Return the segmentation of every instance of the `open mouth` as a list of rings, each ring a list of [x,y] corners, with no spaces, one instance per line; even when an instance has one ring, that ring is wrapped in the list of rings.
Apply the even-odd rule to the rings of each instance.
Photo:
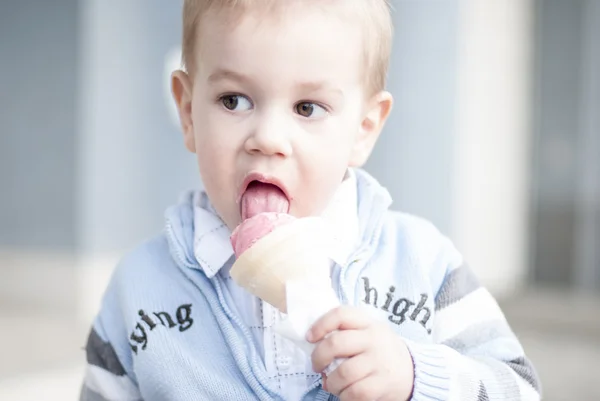
[[[240,210],[242,221],[261,213],[289,213],[290,201],[283,187],[273,180],[257,178],[258,179],[250,179],[246,185],[241,197],[240,206]]]
[[[248,185],[246,189],[246,191],[260,190],[277,191],[281,193],[281,195],[285,196],[284,192],[278,185],[257,180],[252,180]]]

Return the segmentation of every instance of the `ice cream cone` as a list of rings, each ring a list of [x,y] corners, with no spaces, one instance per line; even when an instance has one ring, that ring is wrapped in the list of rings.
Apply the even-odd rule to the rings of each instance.
[[[230,274],[236,283],[254,295],[274,306],[283,312],[287,314],[285,285],[288,280],[296,280],[321,282],[330,280],[330,265],[327,249],[328,240],[327,229],[320,218],[309,217],[295,220],[276,229],[258,240],[239,256],[232,267]]]

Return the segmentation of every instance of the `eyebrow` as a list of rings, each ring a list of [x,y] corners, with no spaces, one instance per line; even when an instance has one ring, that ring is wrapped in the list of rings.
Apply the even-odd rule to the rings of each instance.
[[[211,74],[208,78],[208,83],[214,84],[223,80],[227,80],[237,82],[243,84],[248,84],[251,82],[251,78],[241,73],[227,69],[220,68]],[[321,91],[326,92],[330,92],[338,96],[343,97],[344,93],[340,88],[333,87],[324,81],[307,81],[297,83],[297,87],[304,92],[317,92]]]
[[[326,92],[330,92],[336,95],[343,97],[344,93],[340,88],[333,87],[325,82],[302,82],[297,85],[302,91],[309,92],[317,92],[321,91]]]
[[[236,81],[242,83],[247,83],[250,81],[249,77],[231,70],[223,69],[219,69],[211,74],[208,78],[209,83],[215,83],[219,81],[224,80]]]

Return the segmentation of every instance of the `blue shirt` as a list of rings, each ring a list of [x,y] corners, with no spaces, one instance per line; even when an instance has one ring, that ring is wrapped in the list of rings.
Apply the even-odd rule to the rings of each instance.
[[[255,341],[238,308],[226,296],[228,278],[220,274],[206,275],[209,270],[218,270],[231,260],[218,260],[195,254],[195,232],[208,227],[195,227],[194,213],[202,196],[189,192],[181,202],[167,210],[165,231],[126,255],[116,268],[91,331],[86,349],[88,364],[81,399],[98,401],[135,400],[262,400],[285,399],[269,378]],[[539,400],[540,388],[536,373],[494,299],[479,283],[451,242],[428,222],[413,216],[388,210],[392,200],[387,191],[363,170],[355,170],[359,240],[345,263],[336,263],[332,272],[336,293],[343,304],[361,305],[376,319],[386,322],[407,344],[415,365],[413,400]],[[218,217],[207,208],[205,224],[212,224],[214,247],[228,247],[229,230]],[[335,398],[322,389],[320,377],[306,383],[302,400],[326,400]]]

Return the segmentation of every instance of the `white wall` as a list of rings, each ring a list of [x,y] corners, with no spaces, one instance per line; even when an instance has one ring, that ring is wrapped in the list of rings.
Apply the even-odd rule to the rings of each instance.
[[[123,251],[163,228],[163,212],[166,207],[177,200],[178,194],[185,188],[199,185],[199,177],[193,156],[185,150],[180,130],[172,123],[165,100],[164,79],[165,60],[180,41],[181,17],[180,2],[171,2],[136,0],[81,0],[81,36],[79,56],[81,81],[79,92],[79,124],[78,139],[79,191],[78,195],[79,215],[79,248],[86,254],[97,255]]]
[[[531,87],[533,12],[531,0],[514,0],[494,1],[460,0],[459,47],[457,135],[454,145],[453,205],[453,238],[484,283],[498,296],[509,295],[522,284],[528,273],[528,241],[531,120]]]
[[[396,33],[389,87],[396,100],[392,116],[367,167],[389,190],[394,200],[393,208],[420,215],[430,220],[453,239],[483,282],[497,295],[504,295],[519,287],[527,276],[530,136],[530,76],[532,29],[531,0],[482,1],[478,0],[440,1],[394,1]]]

